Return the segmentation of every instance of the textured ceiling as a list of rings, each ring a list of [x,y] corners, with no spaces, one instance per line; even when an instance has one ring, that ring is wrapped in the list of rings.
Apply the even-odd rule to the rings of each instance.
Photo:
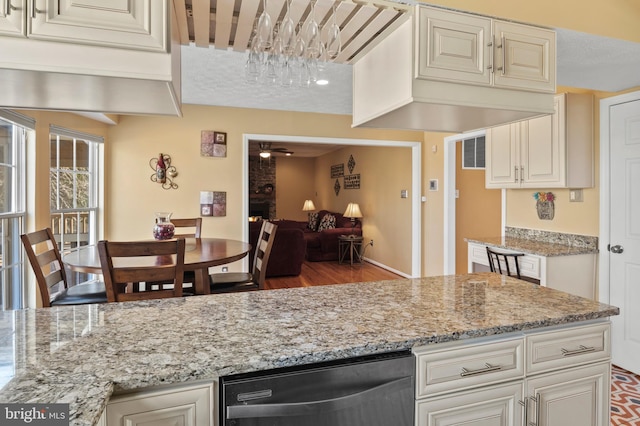
[[[352,114],[352,78],[351,65],[328,63],[325,71],[330,81],[330,85],[305,88],[285,88],[246,83],[244,77],[245,53],[207,48],[201,48],[191,45],[182,47],[182,85],[183,103],[195,104],[341,114]],[[613,92],[640,86],[640,44],[557,28],[557,85]]]

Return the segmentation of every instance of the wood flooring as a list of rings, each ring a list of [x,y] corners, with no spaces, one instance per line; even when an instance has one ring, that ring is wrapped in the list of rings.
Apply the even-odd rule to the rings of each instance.
[[[305,260],[302,266],[302,271],[299,276],[289,277],[279,277],[267,278],[265,284],[265,289],[273,289],[303,287],[359,282],[364,282],[403,278],[403,277],[367,262],[359,263],[354,263],[353,266],[348,263],[339,264],[338,261],[310,262]]]

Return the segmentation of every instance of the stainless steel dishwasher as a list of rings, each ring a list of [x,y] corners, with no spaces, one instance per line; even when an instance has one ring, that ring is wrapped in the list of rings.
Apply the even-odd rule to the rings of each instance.
[[[400,426],[414,426],[414,377],[415,365],[414,358],[409,350],[348,359],[340,361],[315,364],[304,367],[285,368],[253,373],[225,376],[220,379],[220,424],[226,426]]]

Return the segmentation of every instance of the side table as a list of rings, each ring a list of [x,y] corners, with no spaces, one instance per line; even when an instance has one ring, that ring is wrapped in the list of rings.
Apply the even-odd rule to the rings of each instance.
[[[363,237],[355,235],[340,235],[338,238],[338,252],[339,263],[342,264],[348,254],[351,266],[354,262],[354,258],[358,262],[362,262],[361,252],[363,243]]]

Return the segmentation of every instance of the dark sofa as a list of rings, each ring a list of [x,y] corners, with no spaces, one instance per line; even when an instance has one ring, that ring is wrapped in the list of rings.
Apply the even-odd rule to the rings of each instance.
[[[278,232],[282,229],[298,229],[303,231],[306,248],[306,258],[310,261],[325,261],[338,260],[338,236],[352,234],[362,236],[362,223],[356,218],[355,225],[352,230],[352,223],[350,218],[346,218],[340,213],[323,210],[318,212],[318,219],[317,226],[321,223],[323,217],[327,214],[333,215],[336,219],[335,228],[329,229],[325,229],[319,232],[309,228],[309,222],[286,220],[280,220],[275,222],[278,226]]]
[[[275,221],[274,224],[278,225],[266,271],[266,277],[285,276],[295,276],[300,275],[302,264],[305,258],[306,244],[303,231],[296,228],[279,228],[280,221]],[[249,240],[252,245],[251,251],[249,254],[250,263],[252,264],[262,222],[249,222]]]

